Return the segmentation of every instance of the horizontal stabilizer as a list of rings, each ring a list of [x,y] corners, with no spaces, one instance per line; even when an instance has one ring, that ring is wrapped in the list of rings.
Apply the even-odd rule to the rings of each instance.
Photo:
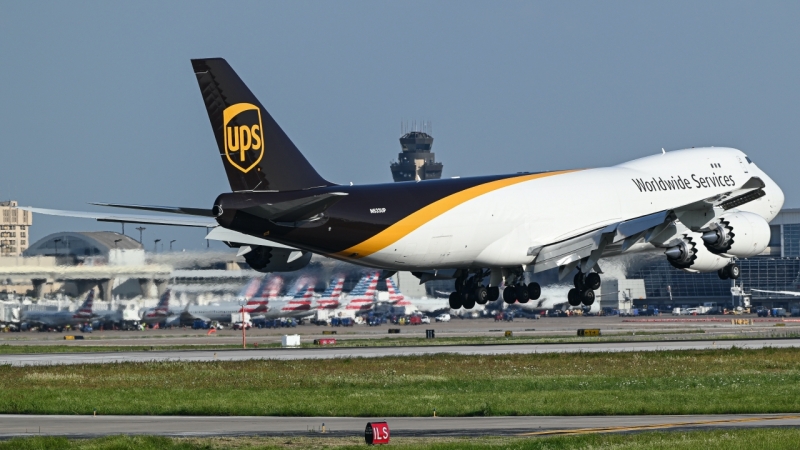
[[[100,203],[90,202],[89,204],[100,206],[112,207],[117,208],[122,208],[151,211],[178,214],[207,217],[214,217],[213,213],[211,209],[203,208],[179,207],[163,206],[141,205],[118,204],[112,203]]]
[[[209,228],[218,226],[216,220],[197,217],[193,217],[177,218],[169,216],[155,216],[127,214],[115,214],[58,210],[28,207],[20,207],[19,209],[26,210],[34,213],[64,217],[85,218],[93,219],[104,222],[130,223],[160,225],[202,227]]]
[[[310,219],[315,216],[323,212],[328,208],[345,197],[347,193],[335,192],[277,203],[269,204],[264,204],[242,209],[242,211],[255,216],[275,222],[297,222]]]

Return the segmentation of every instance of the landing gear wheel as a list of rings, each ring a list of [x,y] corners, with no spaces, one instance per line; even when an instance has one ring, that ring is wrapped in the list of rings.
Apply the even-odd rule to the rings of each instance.
[[[581,295],[579,290],[574,288],[568,291],[568,303],[572,306],[579,306],[581,303]]]
[[[528,290],[526,285],[522,284],[516,286],[515,291],[517,299],[520,303],[527,303],[529,299],[529,295]]]
[[[582,297],[582,301],[583,305],[587,306],[591,306],[594,303],[595,299],[595,294],[593,290],[589,289],[588,289],[583,292]]]
[[[574,286],[576,289],[583,290],[585,284],[584,279],[584,275],[583,273],[579,271],[575,276],[573,280]]]
[[[499,287],[495,286],[492,286],[487,289],[488,293],[488,301],[494,301],[498,300],[500,296],[500,292]]]
[[[541,294],[541,288],[539,284],[540,283],[533,282],[527,285],[528,295],[530,300],[537,300],[540,298]]]
[[[728,268],[727,266],[718,270],[718,276],[721,280],[725,280],[729,279]]]
[[[736,264],[732,264],[726,267],[727,271],[727,274],[729,278],[735,280],[739,278],[741,274],[741,270],[739,266]]]
[[[599,273],[593,272],[586,275],[584,283],[584,287],[592,290],[596,290],[600,288],[601,284],[601,279]]]
[[[513,304],[517,300],[516,296],[515,287],[513,286],[508,286],[504,289],[503,293],[503,297],[504,301],[508,304]]]
[[[486,304],[488,300],[488,291],[486,287],[482,286],[478,286],[473,292],[473,296],[475,299],[475,303],[482,305]]]
[[[460,309],[462,306],[462,294],[458,293],[459,292],[454,292],[450,294],[449,299],[449,304],[451,309]]]
[[[463,307],[468,310],[472,309],[474,308],[476,303],[474,298],[473,296],[469,296],[463,303]]]

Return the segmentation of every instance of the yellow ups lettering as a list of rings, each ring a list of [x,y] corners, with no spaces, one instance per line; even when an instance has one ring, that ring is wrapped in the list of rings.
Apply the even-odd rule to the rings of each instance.
[[[253,125],[251,129],[252,129],[252,137],[253,139],[252,150],[260,150],[261,148],[260,126],[258,125]]]
[[[238,127],[227,127],[227,151],[233,152],[239,150],[239,146]]]
[[[223,138],[225,154],[228,161],[235,168],[245,173],[257,166],[263,157],[264,149],[263,129],[261,118],[260,107],[247,103],[239,103],[227,107],[223,112],[223,124],[224,134]],[[238,157],[232,156],[234,152],[239,152]]]
[[[241,126],[239,130],[240,134],[241,154],[240,152],[241,157],[241,161],[244,161],[244,151],[251,149],[251,132],[249,127],[245,126]]]

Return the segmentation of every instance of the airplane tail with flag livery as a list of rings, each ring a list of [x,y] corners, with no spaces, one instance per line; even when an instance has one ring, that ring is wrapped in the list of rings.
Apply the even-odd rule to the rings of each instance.
[[[84,302],[76,312],[78,315],[85,316],[93,316],[93,311],[94,291],[92,288],[89,292]]]

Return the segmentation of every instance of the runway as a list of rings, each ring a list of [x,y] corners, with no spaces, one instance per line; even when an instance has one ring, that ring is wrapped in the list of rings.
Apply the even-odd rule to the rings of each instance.
[[[731,316],[686,317],[666,316],[655,318],[629,318],[614,316],[585,316],[535,319],[515,318],[513,322],[496,322],[492,319],[455,319],[446,323],[439,322],[417,326],[382,325],[375,327],[362,326],[346,327],[327,327],[312,325],[302,325],[295,328],[252,329],[247,332],[248,341],[263,344],[279,343],[283,334],[299,334],[305,342],[324,337],[323,331],[336,332],[336,340],[384,338],[424,338],[426,329],[434,329],[438,337],[464,337],[487,336],[503,337],[505,331],[512,331],[516,337],[551,337],[575,336],[578,328],[600,328],[604,336],[625,335],[642,332],[652,335],[663,333],[671,338],[690,339],[699,335],[712,339],[716,335],[748,337],[768,337],[772,335],[796,332],[800,327],[800,322],[774,319],[760,319],[754,316],[744,317],[755,321],[751,326],[731,325]],[[187,345],[209,345],[236,344],[241,342],[241,332],[226,329],[207,336],[207,330],[194,330],[190,328],[152,329],[142,331],[126,331],[96,330],[88,335],[77,332],[42,332],[0,333],[0,345],[129,346]],[[84,340],[64,341],[64,335],[83,335]],[[399,334],[388,335],[389,328],[401,329]],[[783,324],[779,329],[774,326],[779,322]]]
[[[618,352],[645,351],[727,349],[734,347],[746,349],[775,348],[800,348],[800,339],[754,339],[750,340],[690,341],[661,341],[530,344],[480,345],[385,347],[338,347],[229,350],[194,350],[98,353],[17,354],[0,356],[0,363],[15,366],[36,366],[62,364],[88,364],[161,361],[237,361],[253,359],[293,360],[306,359],[363,358],[440,354],[491,355],[545,353]]]
[[[363,436],[367,421],[387,421],[393,437],[496,436],[538,436],[658,430],[793,426],[800,426],[800,415],[770,414],[736,415],[606,416],[516,416],[512,417],[420,418],[290,417],[172,416],[116,416],[0,415],[0,438],[37,435],[77,437],[92,437],[123,434],[140,434],[170,436],[323,436]],[[323,424],[326,430],[324,434],[320,432]]]

